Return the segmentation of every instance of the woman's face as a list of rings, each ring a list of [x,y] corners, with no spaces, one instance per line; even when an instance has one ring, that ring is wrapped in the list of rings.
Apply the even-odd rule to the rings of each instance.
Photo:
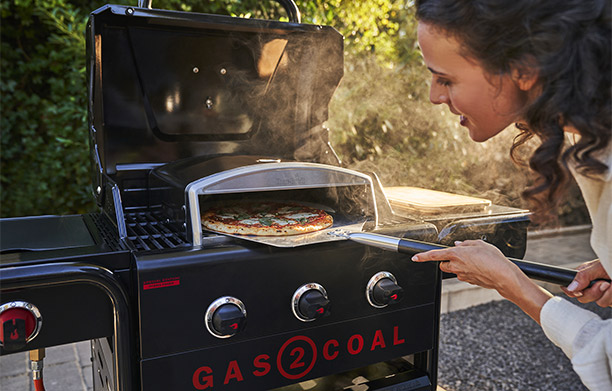
[[[475,141],[480,142],[485,141],[496,135],[511,124],[520,120],[519,115],[526,102],[527,94],[521,90],[510,75],[496,76],[489,76],[476,61],[467,59],[461,55],[462,48],[458,41],[426,23],[420,22],[418,26],[418,39],[426,65],[432,74],[432,80],[430,92],[430,101],[435,104],[447,104],[451,112],[459,116],[460,124],[468,128],[470,137]]]

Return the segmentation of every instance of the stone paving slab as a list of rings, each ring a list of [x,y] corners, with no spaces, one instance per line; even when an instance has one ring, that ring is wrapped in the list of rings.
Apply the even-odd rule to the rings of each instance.
[[[590,245],[590,229],[585,231],[571,235],[565,235],[554,237],[540,237],[536,236],[527,240],[527,250],[524,258],[530,261],[554,265],[561,265],[580,264],[597,258]]]
[[[84,385],[83,389],[88,391],[93,390],[93,380],[91,350],[91,344],[89,341],[73,344],[76,348],[77,355],[80,375]]]
[[[534,262],[574,269],[582,263],[597,258],[589,243],[590,227],[582,227],[565,233],[561,232],[555,235],[554,231],[534,234],[527,240],[527,247],[524,259]],[[455,279],[443,280],[441,307],[442,313],[451,312],[494,301],[503,300],[501,296],[495,291],[478,287]],[[562,292],[559,287],[553,284],[537,282],[554,294],[558,294]]]
[[[89,350],[89,341],[75,343],[47,348],[45,354],[43,372],[45,388],[50,391],[60,390],[65,391],[93,391],[92,372],[92,367]],[[15,391],[33,391],[34,387],[31,378],[29,354],[24,352],[0,356],[0,390]]]
[[[17,353],[0,357],[0,390],[23,391],[30,391],[30,377],[28,369],[29,367],[29,357],[27,353]]]

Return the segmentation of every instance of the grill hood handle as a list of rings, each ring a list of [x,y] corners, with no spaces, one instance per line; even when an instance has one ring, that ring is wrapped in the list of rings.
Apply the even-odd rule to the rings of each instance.
[[[301,15],[299,10],[296,4],[293,0],[277,0],[278,3],[283,6],[287,13],[290,22],[297,23],[301,23]],[[138,7],[143,8],[152,9],[152,0],[138,0]]]
[[[347,234],[348,239],[358,242],[365,245],[376,247],[391,251],[413,255],[422,252],[439,249],[448,248],[448,246],[407,239],[372,233],[360,232]],[[518,266],[527,276],[533,279],[563,286],[567,286],[572,282],[576,275],[577,271],[571,269],[512,258],[507,258],[512,262]],[[589,286],[591,286],[596,282],[603,279],[592,280]],[[602,280],[609,282],[611,280]]]

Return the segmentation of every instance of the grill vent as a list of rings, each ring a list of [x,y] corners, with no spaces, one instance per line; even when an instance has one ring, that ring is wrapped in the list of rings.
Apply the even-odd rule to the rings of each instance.
[[[85,219],[86,223],[91,224],[87,221],[92,221],[94,225],[102,240],[102,242],[114,251],[125,250],[125,247],[119,240],[116,229],[105,214],[90,214],[86,215],[92,220]]]
[[[125,214],[125,219],[127,231],[127,241],[135,251],[146,251],[191,246],[191,244],[185,241],[184,236],[177,228],[175,223],[166,218],[159,212],[146,211],[144,212],[129,212]]]

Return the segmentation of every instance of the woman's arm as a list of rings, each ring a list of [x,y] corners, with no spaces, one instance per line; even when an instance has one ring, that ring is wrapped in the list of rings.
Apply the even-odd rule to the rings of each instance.
[[[470,240],[462,242],[456,242],[456,246],[440,250],[433,250],[415,255],[412,260],[416,262],[435,261],[442,261],[439,268],[445,272],[456,274],[459,280],[483,287],[496,290],[505,298],[514,303],[537,322],[540,323],[540,312],[544,304],[552,297],[550,293],[533,282],[513,263],[506,258],[497,247],[480,240]]]
[[[551,294],[531,281],[515,264],[510,261],[494,246],[482,241],[456,242],[456,247],[420,253],[413,257],[414,262],[440,261],[440,270],[457,274],[457,279],[487,288],[495,289],[505,298],[513,302],[543,327],[544,332],[553,343],[561,348],[570,359],[575,370],[581,378],[585,385],[594,390],[612,390],[612,378],[610,373],[612,352],[612,319],[602,320],[595,314],[572,304],[558,297],[552,298]]]

